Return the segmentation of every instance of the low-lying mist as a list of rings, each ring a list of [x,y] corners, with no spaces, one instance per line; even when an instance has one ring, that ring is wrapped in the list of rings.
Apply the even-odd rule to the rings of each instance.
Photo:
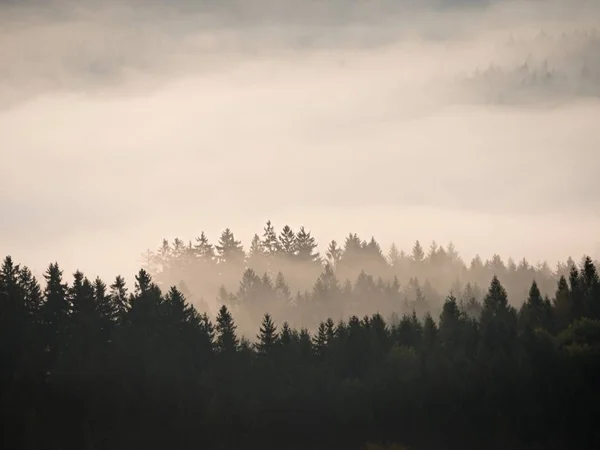
[[[315,231],[323,255],[328,242],[353,232],[366,239],[374,235],[386,252],[392,242],[411,250],[415,240],[453,242],[467,262],[479,253],[485,261],[494,255],[555,263],[587,253],[600,259],[599,128],[600,61],[599,8],[594,2],[330,1],[311,2],[127,2],[123,3],[3,2],[0,15],[0,252],[27,262],[39,276],[49,262],[58,260],[67,274],[79,270],[108,279],[119,273],[131,276],[143,262],[136,255],[165,237],[196,237],[203,229],[213,241],[229,226],[248,249],[253,235],[269,218],[276,224],[304,225]]]

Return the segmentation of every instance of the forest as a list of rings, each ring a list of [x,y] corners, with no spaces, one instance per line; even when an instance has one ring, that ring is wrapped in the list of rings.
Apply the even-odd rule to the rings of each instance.
[[[229,228],[213,246],[203,232],[194,242],[165,241],[158,251],[149,251],[132,287],[119,275],[110,284],[77,271],[69,283],[57,262],[49,265],[40,284],[29,268],[6,256],[0,270],[0,393],[4,448],[49,449],[209,448],[380,449],[591,449],[600,446],[600,390],[600,281],[597,264],[589,257],[560,264],[552,271],[545,262],[533,266],[526,261],[504,263],[498,255],[484,262],[478,256],[467,266],[452,244],[442,247],[432,243],[427,251],[417,241],[409,255],[393,246],[386,256],[375,239],[364,240],[351,233],[341,246],[331,241],[323,258],[319,255],[315,238],[302,226],[296,233],[288,225],[278,233],[269,221],[260,237],[257,233],[247,253]]]
[[[561,277],[569,279],[571,268],[577,265],[571,257],[552,268],[545,262],[530,263],[524,258],[516,261],[509,257],[506,263],[498,253],[485,261],[478,255],[466,263],[453,244],[442,245],[432,242],[424,246],[418,240],[408,252],[398,248],[394,242],[385,252],[374,237],[363,239],[355,233],[349,233],[340,244],[334,240],[325,245],[320,255],[317,238],[302,225],[296,230],[286,224],[280,231],[268,220],[261,232],[254,234],[247,251],[231,229],[225,228],[214,245],[204,232],[190,241],[176,238],[171,243],[165,238],[156,251],[147,250],[142,256],[142,266],[162,290],[175,285],[196,308],[214,317],[223,303],[235,314],[239,329],[253,337],[266,311],[279,323],[286,321],[293,327],[315,330],[324,316],[337,321],[353,315],[361,316],[378,312],[388,321],[397,322],[402,314],[414,311],[420,319],[427,313],[438,318],[446,296],[450,293],[456,297],[459,307],[473,319],[479,316],[484,295],[492,277],[497,276],[507,291],[509,301],[513,307],[519,308],[529,293],[531,282],[535,280],[545,300],[550,301]]]

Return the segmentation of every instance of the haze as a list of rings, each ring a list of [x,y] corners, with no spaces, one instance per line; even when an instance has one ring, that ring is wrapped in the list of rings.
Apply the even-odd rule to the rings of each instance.
[[[306,225],[323,245],[353,232],[410,250],[414,241],[454,242],[463,257],[500,255],[553,262],[586,253],[600,259],[600,126],[600,59],[599,8],[592,2],[492,2],[476,7],[467,2],[428,2],[326,2],[299,6],[300,2],[257,2],[193,7],[182,1],[168,7],[158,2],[124,5],[53,6],[0,5],[0,251],[28,264],[37,274],[56,259],[68,274],[78,269],[110,279],[119,272],[131,277],[140,265],[139,253],[166,238],[192,238],[204,230],[213,242],[227,226],[247,245],[269,218],[277,227]]]

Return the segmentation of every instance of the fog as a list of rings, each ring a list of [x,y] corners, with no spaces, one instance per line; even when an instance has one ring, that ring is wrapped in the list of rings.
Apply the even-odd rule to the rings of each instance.
[[[194,6],[182,1],[166,6],[159,2],[73,6],[5,3],[0,8],[0,250],[27,264],[38,274],[55,259],[68,274],[78,269],[110,279],[119,272],[130,278],[139,267],[141,251],[157,247],[163,237],[191,239],[204,230],[213,242],[229,226],[246,246],[269,218],[275,225],[307,226],[322,246],[353,231],[366,239],[374,235],[385,249],[393,242],[409,252],[415,240],[453,242],[466,260],[477,254],[555,261],[587,254],[600,258],[600,126],[600,31],[600,8],[592,2],[462,2],[312,2],[245,2]]]

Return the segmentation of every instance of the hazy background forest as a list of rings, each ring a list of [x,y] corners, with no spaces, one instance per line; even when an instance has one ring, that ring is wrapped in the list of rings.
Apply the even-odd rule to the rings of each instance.
[[[298,328],[306,327],[314,331],[324,316],[340,321],[354,315],[361,317],[378,311],[391,323],[398,322],[403,314],[414,312],[421,319],[428,313],[435,317],[439,316],[446,296],[456,296],[460,309],[473,318],[479,317],[487,283],[496,275],[506,289],[511,305],[519,309],[527,298],[533,279],[537,284],[541,293],[549,299],[554,296],[560,277],[568,279],[572,270],[582,266],[584,259],[559,261],[555,267],[550,267],[547,262],[530,263],[524,258],[518,261],[509,258],[506,262],[497,254],[485,261],[478,254],[470,261],[464,262],[453,243],[442,246],[433,241],[425,248],[418,240],[408,252],[392,243],[388,251],[384,251],[374,237],[364,239],[352,232],[339,243],[335,240],[330,241],[323,254],[319,253],[316,238],[303,226],[295,230],[286,224],[279,230],[268,220],[261,232],[255,234],[247,251],[231,229],[225,229],[213,244],[203,232],[192,240],[174,239],[173,243],[165,239],[156,251],[148,250],[143,256],[143,267],[163,290],[175,285],[195,307],[214,318],[222,304],[234,311],[239,331],[252,339],[264,313],[269,312],[279,324],[285,321]]]

